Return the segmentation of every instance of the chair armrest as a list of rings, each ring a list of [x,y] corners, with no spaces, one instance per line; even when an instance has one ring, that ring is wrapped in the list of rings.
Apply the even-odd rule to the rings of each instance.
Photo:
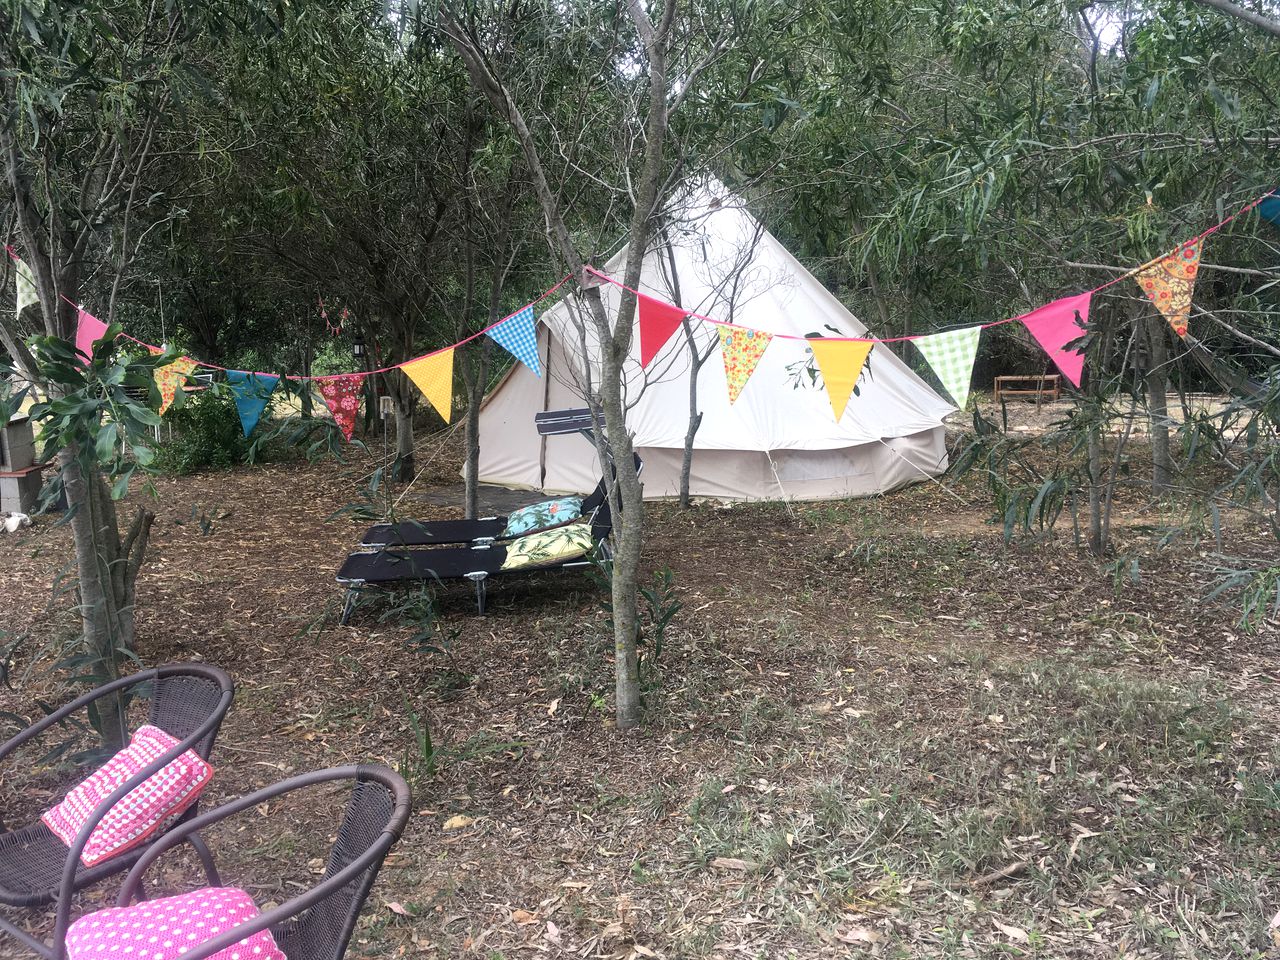
[[[184,955],[184,960],[203,960],[253,934],[297,916],[342,888],[362,873],[382,861],[389,849],[399,838],[408,819],[411,797],[403,781],[396,777],[390,788],[394,797],[393,813],[378,839],[365,851],[344,868],[305,892],[261,914],[253,920],[223,933]],[[167,851],[187,840],[191,835],[225,819],[286,793],[323,783],[347,779],[360,780],[375,772],[381,774],[383,768],[360,765],[349,765],[307,773],[285,780],[231,801],[173,828],[147,850],[126,877],[116,903],[118,907],[127,906],[136,897],[148,868]]]

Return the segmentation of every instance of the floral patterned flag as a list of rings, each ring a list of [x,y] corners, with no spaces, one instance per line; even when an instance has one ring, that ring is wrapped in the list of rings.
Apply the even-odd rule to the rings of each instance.
[[[823,378],[837,423],[843,416],[849,399],[860,376],[866,360],[873,346],[873,341],[812,338],[808,342]]]
[[[637,300],[637,306],[641,354],[640,359],[641,367],[645,369],[670,338],[688,312],[663,301],[639,294]]]
[[[250,435],[261,417],[279,380],[278,376],[231,370],[226,374],[242,424],[242,428],[245,438]]]
[[[939,333],[914,339],[913,341],[959,409],[964,410],[969,395],[973,369],[981,332],[981,325]]]
[[[1202,241],[1194,240],[1185,243],[1174,252],[1142,269],[1134,277],[1144,293],[1168,321],[1179,337],[1185,337],[1187,333],[1193,290],[1202,254]]]
[[[366,374],[356,373],[316,381],[319,390],[336,423],[347,441],[351,440],[357,415],[360,407],[362,387]]]
[[[92,356],[94,344],[101,340],[107,329],[107,324],[80,308],[78,314],[75,349],[83,358],[82,363],[87,364]]]
[[[1069,381],[1078,388],[1082,377],[1084,355],[1081,351],[1064,349],[1065,345],[1081,337],[1086,330],[1092,291],[1064,298],[1043,306],[1019,318]]]
[[[162,416],[172,404],[178,388],[185,384],[189,375],[196,368],[197,362],[183,355],[173,362],[155,369],[154,378],[162,398],[158,413]],[[149,352],[153,355],[158,355],[164,352],[160,347],[148,346]]]
[[[726,325],[716,325],[721,343],[730,403],[735,403],[747,381],[754,371],[772,338],[771,334],[762,331]]]
[[[399,366],[403,371],[418,387],[447,424],[451,421],[454,347],[449,348],[408,362]]]
[[[27,306],[38,303],[38,296],[33,275],[29,266],[23,261],[15,257],[14,262],[15,269],[16,301],[16,314],[20,315]]]

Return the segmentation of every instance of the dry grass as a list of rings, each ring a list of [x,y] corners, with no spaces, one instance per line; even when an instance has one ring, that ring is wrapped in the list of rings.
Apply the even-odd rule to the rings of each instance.
[[[1267,920],[1279,909],[1275,626],[1251,637],[1235,629],[1233,609],[1203,603],[1195,548],[1155,551],[1143,504],[1127,504],[1122,549],[1142,558],[1140,582],[1121,578],[1058,540],[1004,547],[975,490],[920,486],[880,500],[798,507],[652,508],[648,566],[671,569],[684,607],[668,634],[643,730],[621,736],[608,723],[611,665],[599,594],[584,579],[544,576],[495,588],[488,617],[473,616],[465,587],[442,597],[448,655],[415,650],[412,626],[367,604],[349,629],[334,625],[338,593],[330,577],[359,528],[324,517],[354,497],[356,468],[285,466],[159,482],[157,537],[140,594],[141,654],[150,661],[196,657],[226,665],[241,687],[219,747],[216,794],[224,798],[305,768],[367,758],[402,766],[416,778],[416,816],[374,890],[351,956],[980,957],[1262,957],[1268,948]],[[279,899],[309,879],[331,833],[337,801],[285,804],[212,839],[231,876],[264,900]],[[47,603],[55,576],[70,556],[66,533],[45,528],[0,543],[5,630],[39,639],[69,628],[66,597]],[[433,775],[413,752],[409,711],[428,719],[439,750]],[[45,686],[30,680],[5,697],[4,707],[30,714]],[[53,794],[34,795],[10,769],[5,783],[35,805]],[[1241,522],[1229,534],[1245,546],[1257,535]],[[459,813],[474,822],[447,832],[442,824]],[[207,534],[190,517],[212,518]]]

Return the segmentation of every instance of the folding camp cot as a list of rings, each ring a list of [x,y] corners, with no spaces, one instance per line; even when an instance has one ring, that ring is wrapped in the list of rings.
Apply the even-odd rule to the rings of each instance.
[[[508,522],[508,516],[491,516],[468,520],[411,520],[372,526],[362,536],[360,547],[364,549],[391,547],[411,547],[465,544],[477,546],[513,537],[503,535]],[[593,492],[582,500],[579,516],[591,522],[596,512],[607,504],[607,489],[603,475]],[[643,472],[643,462],[637,454],[634,458],[637,474]]]
[[[365,533],[366,547],[374,547],[373,541],[383,541],[373,548],[350,554],[335,577],[346,589],[340,623],[348,624],[358,593],[365,588],[389,588],[422,581],[470,580],[474,583],[479,614],[485,612],[488,579],[493,576],[588,567],[611,555],[612,518],[603,476],[595,491],[583,502],[582,519],[589,524],[593,548],[584,556],[504,570],[509,545],[497,541],[506,524],[506,518],[488,518],[478,521],[454,521],[425,524],[380,525]],[[535,413],[535,425],[539,435],[581,434],[594,443],[594,416],[586,408]],[[409,547],[463,542],[469,535],[470,546],[420,550]],[[638,473],[644,468],[638,454],[634,460]]]
[[[474,584],[478,613],[484,614],[487,600],[487,581],[491,577],[551,570],[561,570],[590,567],[599,559],[606,559],[612,554],[608,539],[612,531],[611,511],[606,500],[595,512],[590,527],[594,547],[588,554],[567,560],[507,570],[502,569],[508,553],[508,545],[492,541],[471,546],[424,549],[383,548],[352,553],[346,559],[335,578],[346,590],[340,622],[344,625],[349,622],[358,594],[366,588],[393,588],[417,582],[435,581],[468,580]]]

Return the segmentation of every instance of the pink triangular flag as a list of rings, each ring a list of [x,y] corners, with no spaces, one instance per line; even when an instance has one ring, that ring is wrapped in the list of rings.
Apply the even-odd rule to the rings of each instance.
[[[345,439],[350,443],[361,400],[361,388],[366,375],[362,372],[343,376],[327,378],[317,381],[318,388],[336,423],[342,432]]]
[[[83,309],[79,309],[75,344],[75,348],[82,357],[81,363],[87,364],[92,355],[93,345],[103,337],[107,329],[107,324],[101,321]]]
[[[1081,382],[1084,359],[1082,351],[1063,349],[1064,345],[1080,338],[1086,329],[1092,291],[1074,296],[1060,299],[1045,305],[1019,318],[1069,381],[1078,388]]]
[[[665,302],[638,293],[638,317],[641,353],[640,360],[643,369],[648,365],[679,326],[688,311]]]

